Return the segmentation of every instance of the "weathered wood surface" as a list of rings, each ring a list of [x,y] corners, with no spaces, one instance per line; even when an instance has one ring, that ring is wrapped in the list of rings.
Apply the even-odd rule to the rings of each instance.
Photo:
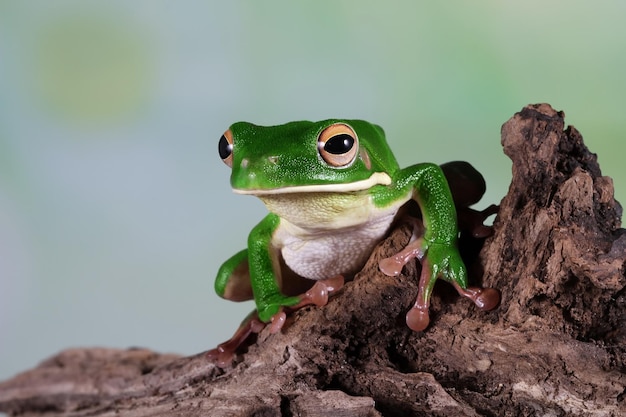
[[[594,154],[588,151],[576,129],[564,126],[564,115],[545,104],[526,107],[502,126],[502,146],[513,162],[513,181],[494,222],[494,235],[486,240],[472,269],[485,285],[502,290],[502,305],[490,313],[481,312],[440,282],[433,297],[431,326],[424,332],[412,332],[404,325],[404,316],[417,294],[417,265],[409,265],[397,279],[380,274],[377,261],[398,251],[409,240],[409,227],[399,227],[379,246],[361,273],[323,308],[307,308],[296,313],[281,333],[271,335],[265,330],[232,369],[223,370],[208,362],[202,353],[191,357],[166,356],[148,350],[74,349],[64,351],[33,369],[0,384],[0,410],[12,416],[391,416],[626,416],[626,231],[620,228],[621,207],[614,201],[612,179],[602,176]]]

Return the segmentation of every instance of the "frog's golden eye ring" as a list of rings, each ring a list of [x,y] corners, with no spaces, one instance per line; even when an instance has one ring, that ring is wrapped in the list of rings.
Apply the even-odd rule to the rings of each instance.
[[[346,124],[342,123],[336,123],[324,129],[320,134],[318,138],[318,151],[323,160],[329,165],[333,167],[346,167],[353,163],[358,154],[358,139],[356,134],[352,128]]]
[[[219,154],[223,161],[227,166],[232,167],[233,151],[233,143],[232,132],[228,129],[220,138],[218,146],[218,150]]]

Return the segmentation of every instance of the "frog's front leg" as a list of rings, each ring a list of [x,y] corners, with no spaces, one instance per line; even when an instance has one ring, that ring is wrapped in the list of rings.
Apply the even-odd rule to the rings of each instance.
[[[425,251],[426,255],[422,260],[422,267],[418,287],[418,294],[415,304],[406,316],[406,321],[409,328],[416,331],[421,331],[427,328],[430,321],[429,316],[430,297],[437,279],[441,277],[453,284],[459,294],[471,300],[481,310],[489,311],[497,306],[501,297],[497,290],[490,288],[468,287],[467,282],[467,272],[464,264],[455,246],[431,242]]]
[[[272,322],[271,331],[276,332],[281,329],[285,321],[287,312],[292,312],[310,304],[321,306],[327,304],[329,294],[337,291],[343,286],[344,280],[342,276],[331,277],[327,279],[318,281],[307,291],[299,295],[289,296],[283,294],[279,283],[283,280],[280,259],[280,247],[272,238],[280,222],[280,218],[274,214],[270,214],[253,229],[249,236],[248,243],[248,256],[250,272],[250,277],[259,319],[264,323]]]
[[[418,287],[418,295],[415,304],[406,316],[407,324],[412,330],[419,331],[424,330],[429,324],[429,307],[431,294],[437,279],[441,277],[453,284],[460,294],[470,299],[480,308],[487,310],[494,308],[499,303],[499,292],[491,289],[467,288],[467,272],[456,245],[458,236],[456,212],[451,193],[441,168],[434,164],[420,164],[402,170],[395,180],[395,193],[410,193],[411,197],[418,202],[421,208],[424,226],[424,236],[420,239],[416,237],[416,231],[412,240],[406,248],[398,254],[380,262],[380,270],[388,275],[397,275],[401,272],[402,266],[415,257],[422,261],[422,270]]]
[[[291,307],[297,305],[300,301],[299,297],[282,295],[279,284],[281,279],[280,256],[280,248],[275,245],[272,238],[280,222],[280,218],[274,214],[268,214],[250,233],[248,239],[248,258],[250,273],[250,280],[259,318],[264,323],[281,318],[283,307]]]

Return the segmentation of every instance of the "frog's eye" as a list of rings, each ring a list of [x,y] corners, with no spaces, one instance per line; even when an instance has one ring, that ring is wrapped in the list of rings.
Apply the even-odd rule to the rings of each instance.
[[[222,159],[224,163],[230,167],[232,167],[233,141],[231,130],[227,130],[221,137],[219,142],[218,147],[219,154]]]
[[[336,123],[324,129],[320,134],[318,138],[318,151],[323,160],[329,165],[333,167],[345,167],[349,165],[355,160],[358,153],[358,139],[356,134],[352,128],[346,124],[342,123]]]

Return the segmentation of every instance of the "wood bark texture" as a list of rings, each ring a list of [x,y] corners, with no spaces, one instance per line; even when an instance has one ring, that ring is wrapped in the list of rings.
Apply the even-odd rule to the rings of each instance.
[[[279,334],[262,331],[246,353],[238,356],[233,368],[221,369],[206,360],[204,353],[189,357],[161,354],[145,349],[70,349],[57,354],[36,367],[0,384],[0,410],[11,416],[493,416],[626,416],[626,230],[620,228],[621,206],[614,200],[612,179],[602,176],[595,155],[589,152],[576,128],[564,126],[564,115],[545,104],[527,106],[502,126],[502,147],[513,163],[513,180],[494,221],[494,234],[485,240],[461,239],[473,282],[501,290],[501,305],[490,313],[477,310],[468,300],[459,298],[446,282],[437,284],[431,307],[431,324],[425,332],[411,332],[404,323],[406,313],[416,299],[419,264],[408,264],[401,275],[393,279],[379,272],[378,261],[399,251],[410,239],[411,227],[400,224],[377,248],[361,272],[322,308],[306,308],[294,314]]]

